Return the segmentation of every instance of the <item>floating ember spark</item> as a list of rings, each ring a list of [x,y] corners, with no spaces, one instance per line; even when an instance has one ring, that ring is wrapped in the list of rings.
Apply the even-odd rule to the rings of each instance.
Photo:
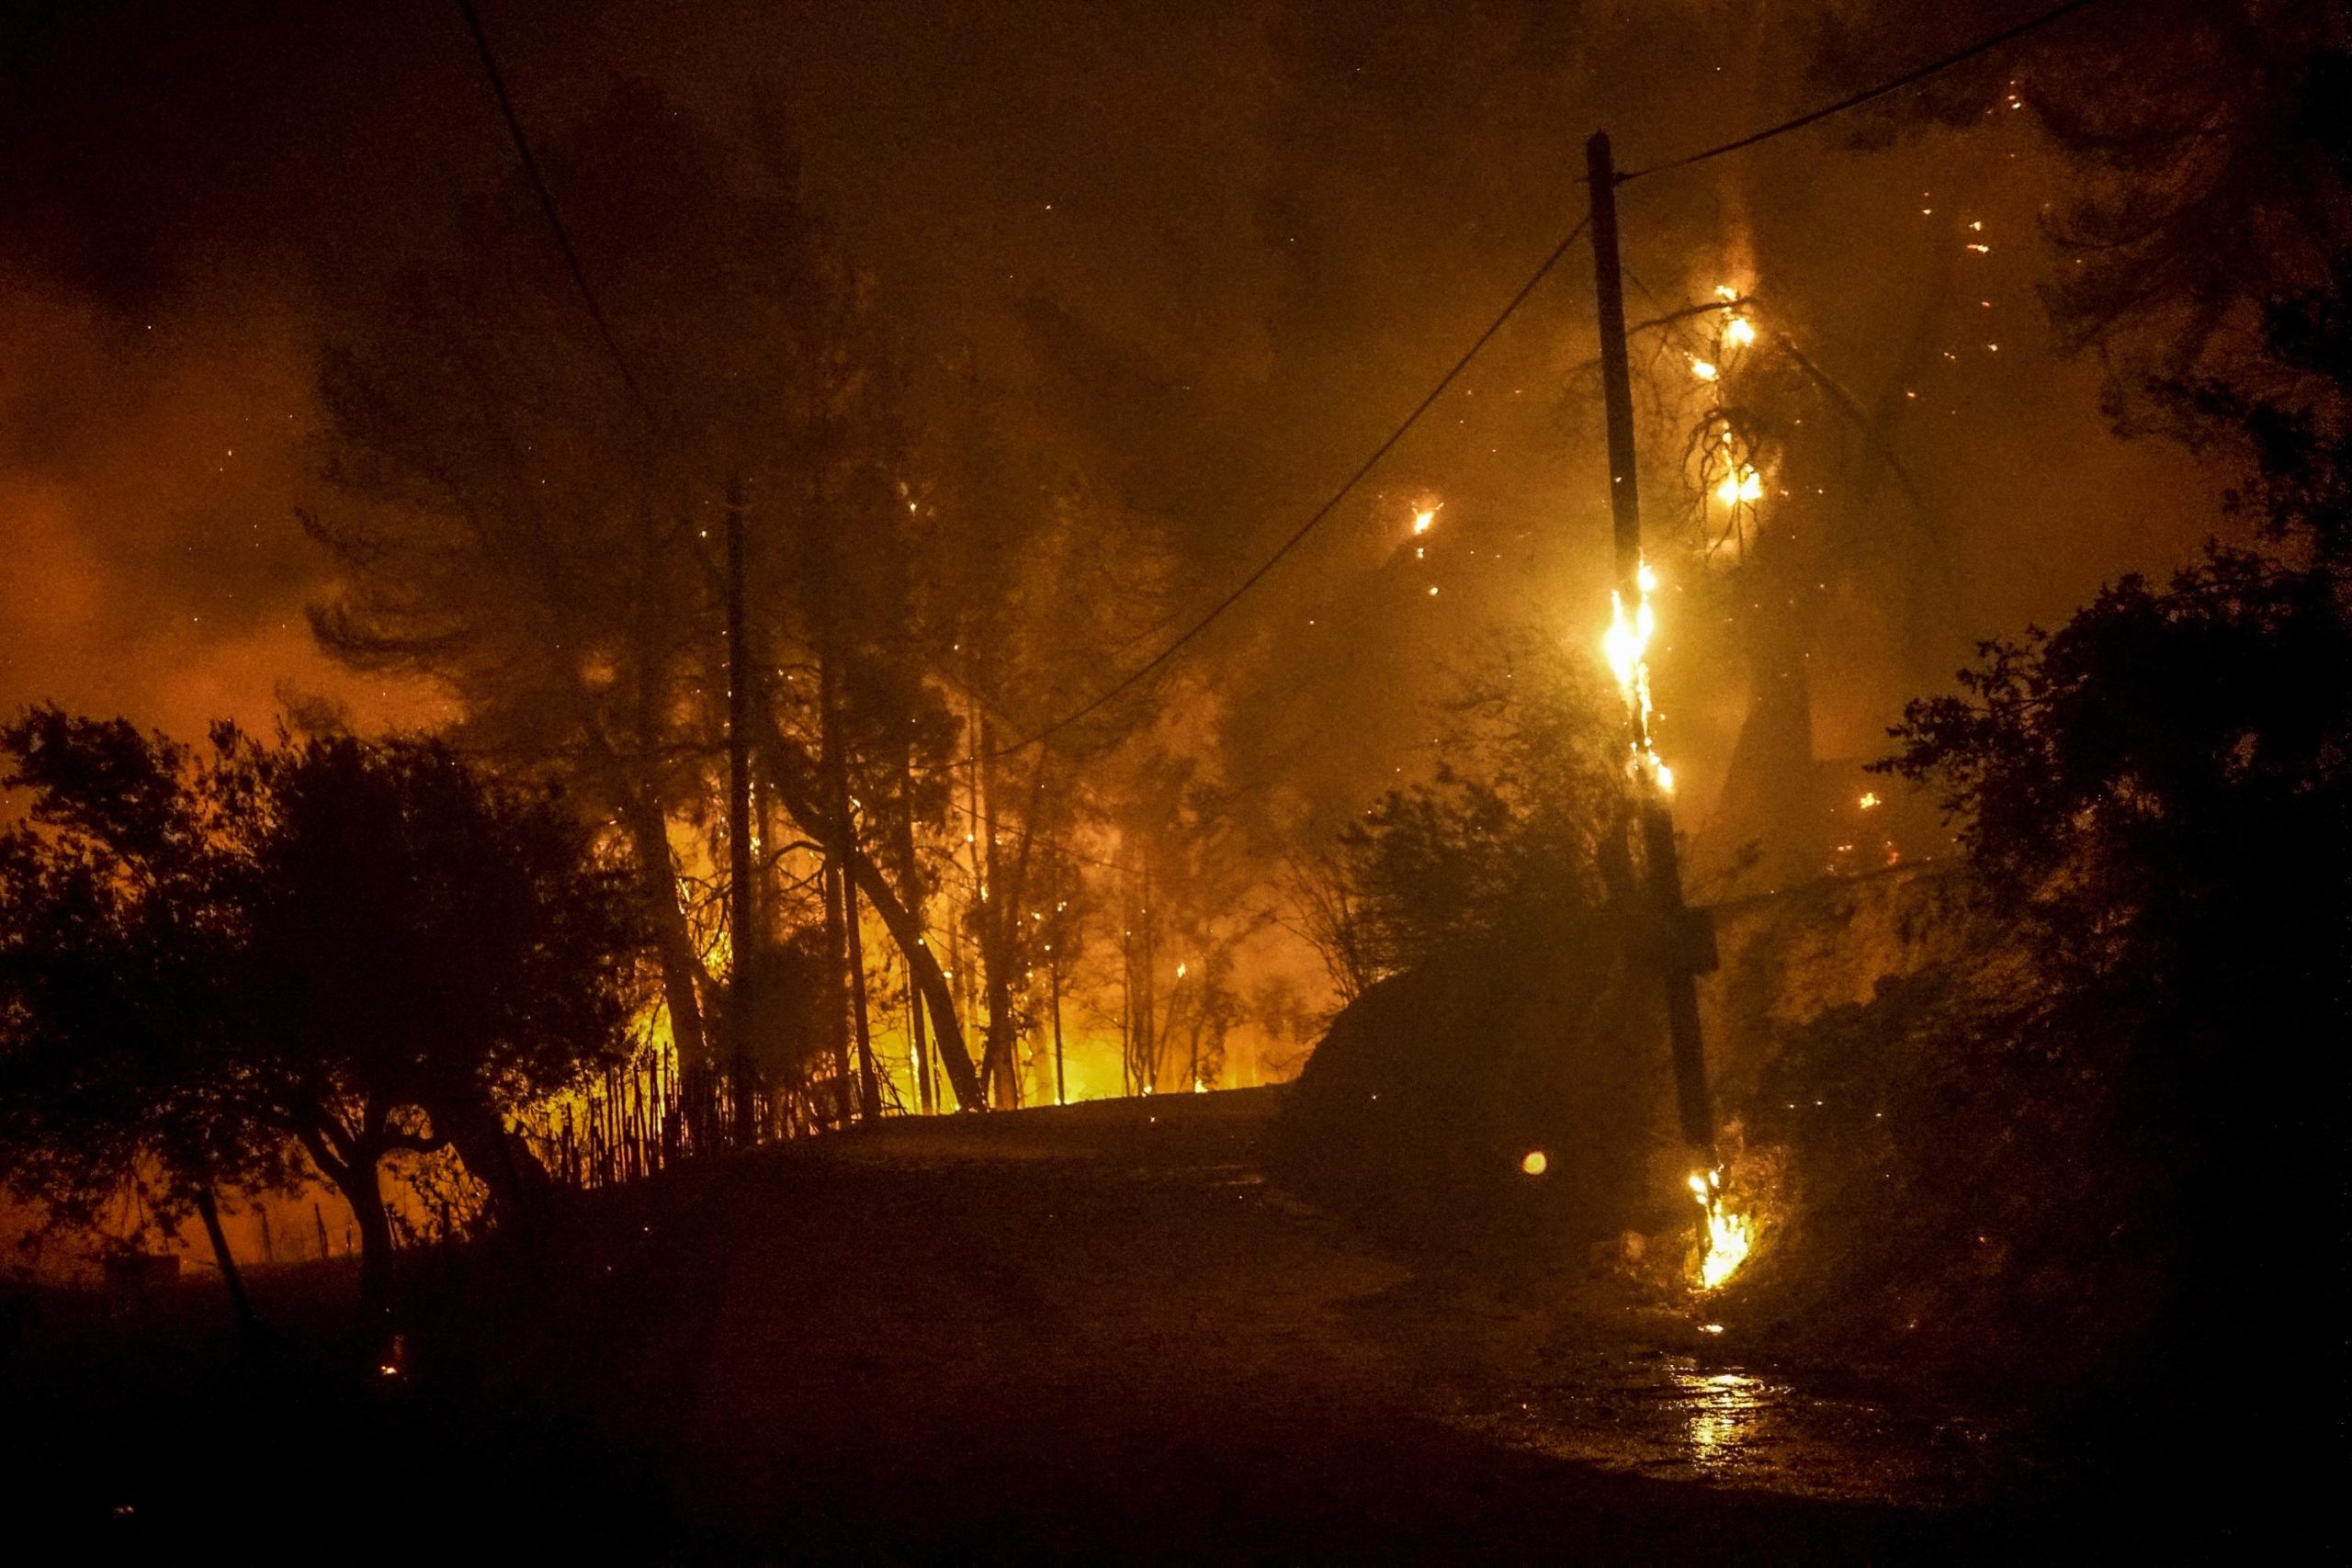
[[[1523,1173],[1531,1177],[1539,1177],[1544,1174],[1548,1168],[1548,1158],[1544,1151],[1539,1149],[1528,1152],[1520,1162],[1520,1168]]]
[[[1860,808],[1865,810],[1874,809],[1882,804],[1881,798],[1873,792],[1864,792],[1859,800]]]
[[[1723,1198],[1722,1171],[1718,1169],[1690,1175],[1687,1182],[1705,1215],[1707,1227],[1700,1262],[1699,1284],[1702,1290],[1716,1290],[1729,1280],[1748,1256],[1753,1243],[1753,1226],[1747,1216],[1732,1213]]]

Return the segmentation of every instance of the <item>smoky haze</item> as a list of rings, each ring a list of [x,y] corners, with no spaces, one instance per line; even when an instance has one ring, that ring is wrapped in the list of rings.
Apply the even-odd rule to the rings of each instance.
[[[1602,125],[1634,167],[1780,118],[1823,97],[1810,9],[1746,5],[1585,7],[928,6],[509,5],[484,7],[526,126],[549,149],[622,84],[639,84],[739,148],[795,145],[808,201],[874,283],[909,357],[983,380],[1001,413],[1160,529],[1186,613],[1236,582],[1392,427],[1581,213],[1581,141]],[[331,696],[368,728],[438,719],[433,691],[335,669],[311,645],[300,612],[334,588],[293,514],[317,490],[315,362],[333,298],[460,243],[454,215],[513,175],[513,157],[454,9],[121,6],[29,10],[11,26],[0,203],[0,499],[11,558],[0,596],[0,698],[124,711],[184,732],[219,715],[260,721],[292,695]],[[1978,637],[2058,615],[2116,571],[2174,562],[2211,526],[2212,485],[2164,446],[2113,440],[2098,406],[2098,367],[2057,358],[2032,289],[2054,264],[2037,230],[2054,183],[2029,119],[1986,113],[1990,123],[1859,152],[1832,126],[1627,188],[1624,224],[1637,321],[1732,284],[1857,401],[1898,400],[1895,443],[1931,520],[1882,482],[1861,526],[1884,545],[1811,613],[1812,748],[1823,759],[1873,756],[1904,697],[1939,682]],[[1490,627],[1592,638],[1605,612],[1606,536],[1587,253],[1574,252],[1444,400],[1298,553],[1152,691],[1212,777],[1257,788],[1234,808],[1265,833],[1336,826],[1384,784],[1429,764],[1427,702]],[[1752,678],[1683,604],[1679,580],[1665,600],[1662,739],[1684,777],[1685,824],[1702,838],[1750,704]],[[1686,351],[1660,334],[1636,348],[1653,535],[1675,538],[1694,502],[1678,467]],[[1838,473],[1785,475],[1831,505]],[[558,200],[597,171],[558,161]],[[574,237],[593,279],[599,235],[583,220]],[[662,344],[629,344],[658,377]]]

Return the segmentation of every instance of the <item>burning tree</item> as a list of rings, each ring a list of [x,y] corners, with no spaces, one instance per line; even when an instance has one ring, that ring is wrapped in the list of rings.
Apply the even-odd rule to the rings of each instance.
[[[824,1092],[816,1122],[876,1115],[892,1088],[876,1050],[869,914],[906,981],[917,1090],[925,1104],[1013,1103],[1018,1033],[1035,1015],[1040,947],[1030,886],[1080,822],[1076,762],[1135,716],[1110,713],[1017,753],[1011,744],[1084,689],[1155,579],[1124,512],[1039,451],[1009,412],[1021,401],[967,364],[941,372],[910,359],[882,323],[876,279],[854,266],[802,207],[788,147],[729,141],[654,103],[626,97],[584,126],[550,162],[626,362],[618,370],[560,276],[537,206],[518,185],[476,213],[477,258],[416,276],[393,295],[354,300],[326,370],[334,501],[310,523],[345,565],[343,594],[313,616],[322,642],[348,663],[432,675],[460,702],[459,747],[567,784],[627,839],[657,923],[666,1010],[698,1135],[750,1129],[752,1100]],[[799,1022],[762,1010],[756,954],[813,944],[828,964],[823,1071],[721,1087],[755,1059],[800,1059],[761,1033]],[[982,1025],[978,1062],[966,1043],[967,1021]],[[571,200],[572,166],[595,169]],[[719,807],[741,791],[744,822]]]

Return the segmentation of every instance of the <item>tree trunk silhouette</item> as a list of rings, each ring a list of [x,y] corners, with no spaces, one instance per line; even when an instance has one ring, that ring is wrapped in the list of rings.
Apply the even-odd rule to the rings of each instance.
[[[541,1213],[554,1201],[557,1190],[553,1179],[524,1139],[507,1128],[496,1109],[478,1097],[438,1097],[424,1105],[435,1136],[454,1148],[470,1174],[489,1190],[492,1204],[502,1220],[525,1220]]]
[[[241,1328],[250,1336],[259,1325],[220,1220],[215,1196],[209,1185],[196,1189],[194,1201]]]
[[[372,1311],[389,1308],[392,1286],[392,1235],[381,1192],[380,1179],[376,1160],[371,1157],[355,1163],[344,1189],[354,1211],[356,1224],[360,1240],[359,1292],[362,1306]]]
[[[836,835],[820,806],[812,761],[785,735],[771,713],[756,714],[759,739],[771,755],[770,774],[786,812],[805,834],[820,843],[842,841],[842,862],[857,891],[871,904],[902,953],[931,1012],[940,1061],[961,1110],[984,1108],[978,1075],[966,1045],[950,987],[932,949],[921,913],[909,908],[880,866],[846,835]]]
[[[687,1090],[681,1100],[692,1132],[698,1139],[709,1130],[699,1123],[709,1063],[699,988],[703,965],[679,901],[664,814],[657,799],[646,791],[636,791],[628,796],[624,825],[629,838],[645,898],[654,921],[657,953],[664,999],[671,1020],[672,1034]]]

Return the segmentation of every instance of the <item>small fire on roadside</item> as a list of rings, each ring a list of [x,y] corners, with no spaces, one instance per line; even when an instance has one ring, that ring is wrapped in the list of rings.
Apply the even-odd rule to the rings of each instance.
[[[1699,1266],[1699,1287],[1711,1292],[1726,1283],[1749,1255],[1753,1243],[1753,1226],[1748,1217],[1732,1211],[1724,1201],[1721,1168],[1692,1174],[1687,1181],[1707,1221]]]

